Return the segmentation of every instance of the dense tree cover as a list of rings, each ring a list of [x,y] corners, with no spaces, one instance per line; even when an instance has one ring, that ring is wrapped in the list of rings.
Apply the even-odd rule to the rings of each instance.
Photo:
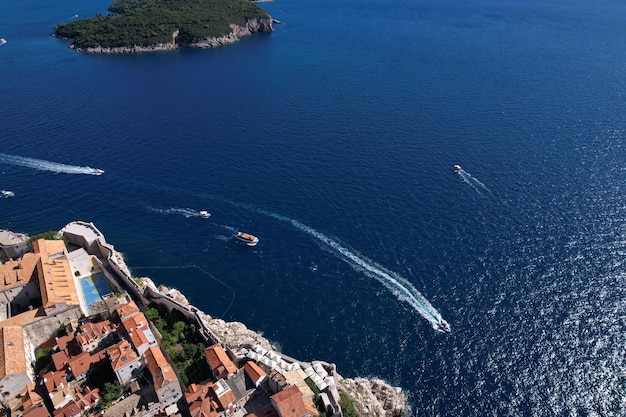
[[[224,36],[231,32],[230,24],[234,23],[243,26],[249,19],[270,17],[267,13],[248,0],[117,0],[108,8],[113,14],[105,16],[100,15],[86,19],[81,19],[68,23],[60,23],[54,28],[55,36],[72,40],[76,47],[118,47],[147,46],[171,42],[173,32],[179,31],[178,39],[180,43],[193,43],[205,38]]]
[[[210,377],[210,370],[206,361],[204,353],[205,345],[198,331],[195,323],[189,321],[177,311],[169,312],[160,306],[152,305],[145,309],[144,314],[154,325],[158,330],[161,336],[161,344],[177,369],[182,383],[186,386],[190,383],[196,383],[204,380]]]

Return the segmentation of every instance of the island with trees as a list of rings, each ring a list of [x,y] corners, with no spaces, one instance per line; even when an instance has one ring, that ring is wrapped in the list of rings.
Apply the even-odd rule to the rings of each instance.
[[[214,47],[236,42],[242,37],[257,32],[273,32],[272,19],[268,13],[249,0],[116,0],[109,7],[110,14],[75,20],[69,23],[59,23],[54,29],[54,37],[71,40],[70,47],[78,51],[97,53],[116,53],[154,51],[175,49],[180,46],[193,47]]]

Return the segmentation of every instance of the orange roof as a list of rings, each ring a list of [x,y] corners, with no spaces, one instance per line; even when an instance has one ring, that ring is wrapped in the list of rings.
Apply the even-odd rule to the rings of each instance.
[[[49,411],[47,409],[44,405],[40,405],[35,407],[34,407],[27,410],[22,413],[22,417],[50,417]]]
[[[138,359],[137,355],[127,340],[123,340],[117,344],[106,349],[106,351],[110,358],[111,363],[113,370],[117,370]]]
[[[65,370],[60,371],[51,371],[42,375],[42,380],[48,392],[51,393],[61,386],[67,386],[67,374]]]
[[[237,369],[233,362],[230,359],[223,348],[218,344],[205,348],[205,355],[209,365],[214,375],[217,379],[226,377],[228,374],[235,373]]]
[[[116,308],[115,310],[122,321],[140,311],[134,301],[129,301],[128,303]]]
[[[73,276],[69,262],[65,256],[65,243],[61,240],[49,240],[39,239],[33,243],[33,248],[35,253],[39,254],[41,258],[37,265],[38,275],[42,300],[42,304],[44,308],[55,304],[64,302],[70,305],[79,305],[79,299]]]
[[[106,358],[105,352],[100,352],[96,354],[92,355],[88,352],[83,352],[78,355],[73,357],[68,361],[68,365],[73,375],[76,377],[85,373],[90,369],[92,365]]]
[[[54,417],[72,417],[82,415],[80,408],[74,401],[70,401],[68,404],[61,408],[54,411]]]
[[[250,378],[255,385],[262,379],[268,375],[253,361],[249,361],[244,364],[243,369]]]
[[[96,407],[97,401],[100,397],[100,392],[98,388],[93,389],[92,391],[89,387],[85,387],[82,393],[77,393],[75,397],[77,405],[83,409]]]
[[[19,286],[24,285],[29,282],[37,280],[37,264],[40,259],[40,255],[33,253],[25,253],[21,259],[14,261],[10,261],[0,265],[0,291],[4,291]]]
[[[65,351],[59,351],[59,352],[52,354],[52,358],[55,368],[56,371],[63,369],[66,364],[67,364],[69,359]]]
[[[236,402],[236,398],[232,390],[228,389],[227,391],[224,391],[221,395],[217,396],[217,399],[219,404],[221,408],[225,410],[229,405],[234,403]]]
[[[21,375],[27,373],[27,368],[25,354],[24,340],[22,327],[14,326],[8,326],[2,328],[0,332],[0,379],[1,379],[9,375]]]
[[[280,392],[272,396],[271,399],[281,417],[302,417],[310,414],[306,407],[301,393],[295,385],[291,385]]]
[[[94,323],[89,322],[84,324],[79,327],[79,332],[76,337],[77,341],[81,346],[102,339],[115,330],[115,328],[110,321],[106,320],[105,321]]]
[[[171,383],[179,381],[172,367],[166,360],[161,350],[158,346],[152,346],[144,354],[147,365],[152,375],[155,387],[157,390]]]

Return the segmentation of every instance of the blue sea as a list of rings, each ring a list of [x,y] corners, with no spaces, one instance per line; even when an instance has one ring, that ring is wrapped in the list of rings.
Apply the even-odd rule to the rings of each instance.
[[[69,50],[67,42],[50,36],[55,24],[107,12],[108,0],[0,1],[0,75],[0,189],[12,190],[16,197],[0,199],[0,227],[29,234],[59,229],[72,220],[92,221],[125,257],[134,274],[183,291],[192,303],[215,317],[242,322],[265,335],[285,353],[306,360],[321,359],[336,363],[342,376],[380,377],[406,391],[414,416],[626,416],[626,3],[615,0],[343,0],[281,0],[259,4],[281,23],[273,33],[252,36],[235,45],[217,49],[131,55],[85,55]],[[232,240],[238,229],[258,236],[261,242],[253,249]],[[451,324],[449,335],[432,328],[440,316]],[[198,217],[199,209],[213,213],[209,220]]]

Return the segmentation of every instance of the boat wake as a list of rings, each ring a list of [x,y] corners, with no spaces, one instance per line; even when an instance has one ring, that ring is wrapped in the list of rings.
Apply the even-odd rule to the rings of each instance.
[[[464,182],[466,183],[479,193],[481,189],[490,193],[491,192],[487,186],[476,178],[474,177],[468,172],[462,169],[456,170],[456,171]]]
[[[88,167],[69,165],[43,160],[0,153],[0,163],[4,163],[31,168],[38,170],[69,174],[92,175],[100,175],[104,173],[104,170]]]
[[[368,259],[364,256],[348,249],[339,243],[320,232],[296,220],[274,213],[256,209],[259,212],[289,224],[313,237],[328,247],[341,259],[347,263],[354,269],[365,274],[370,277],[375,279],[392,292],[394,296],[401,301],[408,303],[412,308],[430,322],[434,329],[438,329],[444,320],[441,315],[419,291],[407,280],[396,273],[385,268]]]
[[[203,218],[207,217],[202,210],[198,211],[190,208],[175,208],[163,209],[152,207],[147,207],[150,211],[161,214],[170,214],[181,215],[187,218],[198,217]]]

